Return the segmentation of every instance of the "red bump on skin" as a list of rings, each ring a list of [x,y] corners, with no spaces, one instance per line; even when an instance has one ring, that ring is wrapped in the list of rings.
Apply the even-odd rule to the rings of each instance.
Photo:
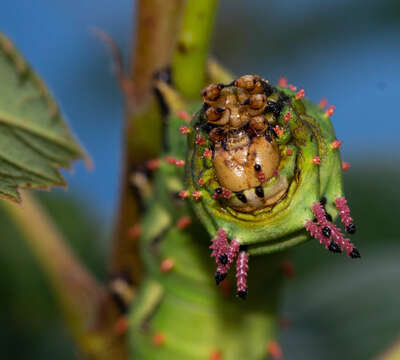
[[[305,95],[305,91],[304,89],[300,89],[296,94],[296,99],[300,99],[304,97]]]
[[[176,114],[178,118],[179,118],[186,122],[190,122],[191,118],[191,117],[188,112],[187,112],[184,110],[178,110]]]
[[[179,127],[179,131],[183,134],[185,135],[186,134],[190,133],[190,128],[189,128],[186,126],[183,125]]]
[[[288,277],[289,278],[293,279],[295,276],[295,270],[293,265],[291,261],[287,260],[284,260],[281,265],[281,269],[284,275]]]
[[[348,170],[351,166],[349,163],[342,161],[342,170],[344,171]]]
[[[283,358],[283,353],[281,348],[279,344],[275,341],[271,341],[267,344],[266,349],[267,352],[273,359],[278,360],[282,360]]]
[[[212,155],[212,151],[208,148],[206,148],[203,153],[203,157],[209,159],[211,159]]]
[[[175,260],[171,258],[167,258],[163,260],[160,265],[160,271],[164,273],[170,272],[174,267],[175,265]]]
[[[176,163],[176,158],[169,156],[165,156],[164,161],[165,159],[165,162],[171,165],[175,165]]]
[[[330,105],[326,111],[325,110],[325,115],[329,117],[333,115],[335,110],[335,106],[331,105],[331,107]]]
[[[260,171],[257,171],[258,178],[261,183],[265,183],[266,182],[266,178],[264,173],[261,169]]]
[[[287,148],[286,153],[288,156],[292,155],[293,151],[292,149],[288,149]]]
[[[278,86],[280,86],[286,88],[288,85],[287,78],[283,77],[280,77],[278,80]]]
[[[187,198],[188,196],[189,195],[187,190],[183,190],[179,192],[178,196],[183,200]]]
[[[199,200],[199,199],[202,195],[200,191],[195,191],[192,193],[192,197],[197,200]]]
[[[314,158],[313,156],[312,162],[313,164],[318,165],[320,164],[321,160],[319,156],[315,156]]]
[[[276,125],[274,129],[274,130],[278,137],[282,136],[284,133],[284,129],[280,128],[279,125]]]
[[[127,316],[121,316],[121,317],[117,319],[116,323],[114,325],[114,333],[118,335],[122,335],[126,333],[129,327],[129,322]]]
[[[146,165],[147,169],[153,171],[157,170],[161,165],[161,161],[162,160],[158,159],[147,160]]]
[[[203,186],[204,185],[204,181],[203,178],[200,178],[197,183],[199,186]]]
[[[175,158],[170,156],[166,156],[164,159],[168,164],[178,166],[176,167],[181,167],[185,165],[185,161],[183,160],[179,160]]]
[[[291,113],[287,113],[283,118],[283,122],[288,123],[292,117],[292,114]]]
[[[154,335],[152,341],[153,346],[159,347],[160,346],[164,345],[165,341],[165,335],[163,333],[159,332]]]
[[[191,218],[188,216],[182,216],[177,222],[177,228],[180,230],[182,230],[190,225],[192,222]]]
[[[230,190],[223,188],[222,196],[227,199],[230,199],[232,195],[232,192]]]
[[[131,240],[135,240],[140,237],[141,233],[141,226],[138,224],[133,225],[135,226],[130,227],[128,231],[129,237]]]
[[[325,108],[328,104],[328,102],[327,98],[322,98],[319,103],[318,105],[321,109]]]
[[[222,360],[222,352],[219,350],[213,350],[210,354],[210,355],[209,359],[212,360]]]
[[[289,84],[288,87],[291,91],[296,91],[297,89],[297,87],[291,84]]]
[[[334,140],[331,144],[332,149],[339,149],[341,146],[342,142],[339,140]]]
[[[206,143],[205,139],[198,135],[196,135],[196,144],[201,145],[205,145]]]

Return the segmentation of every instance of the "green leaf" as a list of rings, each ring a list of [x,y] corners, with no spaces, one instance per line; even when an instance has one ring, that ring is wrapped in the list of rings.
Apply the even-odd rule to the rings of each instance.
[[[54,186],[66,186],[65,181],[59,172],[58,168],[70,168],[71,161],[86,156],[84,152],[73,137],[61,115],[58,107],[45,86],[8,39],[0,33],[0,196],[20,203],[21,199],[18,192],[18,188],[36,188],[45,189]]]

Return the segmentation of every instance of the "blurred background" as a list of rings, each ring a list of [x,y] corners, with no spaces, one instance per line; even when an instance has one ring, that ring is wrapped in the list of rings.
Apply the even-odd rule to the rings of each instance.
[[[351,261],[348,257],[331,255],[314,241],[292,251],[291,256],[296,269],[296,278],[286,282],[282,312],[290,321],[289,327],[283,330],[280,339],[286,359],[373,359],[400,335],[400,237],[398,232],[400,169],[399,139],[400,123],[397,107],[400,100],[400,2],[395,0],[255,0],[247,2],[236,0],[222,0],[213,43],[213,54],[236,74],[257,73],[274,82],[281,76],[287,77],[290,83],[305,89],[308,97],[316,101],[323,97],[337,107],[333,119],[338,138],[343,141],[342,152],[345,161],[351,163],[351,169],[345,173],[346,191],[358,229],[355,240],[363,259]],[[88,173],[82,163],[77,163],[73,173],[65,173],[69,186],[68,192],[60,190],[39,194],[44,206],[48,208],[78,254],[100,279],[106,277],[106,262],[112,224],[117,202],[123,111],[122,97],[114,79],[110,57],[103,44],[91,34],[91,28],[96,27],[108,32],[120,46],[128,63],[130,55],[134,3],[130,0],[109,1],[105,0],[67,1],[36,0],[2,0],[0,6],[0,30],[10,37],[51,89],[74,131],[93,158],[96,168]],[[57,309],[40,270],[23,242],[6,217],[0,213],[1,238],[0,257],[0,359],[78,359],[74,349],[57,316]]]

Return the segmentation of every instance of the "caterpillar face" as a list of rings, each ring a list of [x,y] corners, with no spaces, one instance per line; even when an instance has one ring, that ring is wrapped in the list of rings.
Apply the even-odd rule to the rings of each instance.
[[[250,76],[239,77],[232,86],[210,85],[203,92],[203,96],[206,107],[203,118],[203,123],[211,127],[208,137],[213,151],[212,162],[215,177],[220,186],[234,194],[226,201],[226,205],[241,212],[250,212],[276,203],[285,193],[288,187],[288,183],[282,179],[271,191],[266,191],[266,182],[273,177],[277,170],[280,162],[279,148],[271,124],[276,123],[275,114],[267,110],[274,108],[280,99],[269,84],[257,76]],[[263,112],[268,111],[268,116]]]
[[[211,84],[202,91],[203,107],[192,119],[189,137],[189,151],[187,160],[186,177],[189,192],[196,193],[196,198],[192,200],[196,212],[213,237],[219,228],[226,231],[228,238],[235,239],[252,254],[273,252],[304,241],[308,238],[305,228],[306,221],[314,217],[312,206],[323,197],[327,198],[326,209],[334,218],[338,213],[333,201],[342,195],[341,162],[339,152],[330,145],[336,139],[329,117],[322,109],[305,99],[303,90],[296,93],[286,88],[274,86],[257,75],[245,75],[228,84]]]

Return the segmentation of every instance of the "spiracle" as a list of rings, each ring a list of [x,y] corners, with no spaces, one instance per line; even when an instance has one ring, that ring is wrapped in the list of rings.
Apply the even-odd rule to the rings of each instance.
[[[303,89],[296,92],[284,86],[275,86],[258,75],[244,75],[229,84],[211,84],[202,91],[203,106],[190,122],[189,151],[187,159],[186,176],[189,192],[198,194],[192,201],[195,211],[212,236],[222,229],[228,237],[246,248],[247,254],[262,254],[282,250],[307,240],[311,236],[317,239],[333,252],[346,251],[349,256],[358,258],[354,247],[332,222],[339,214],[349,234],[355,229],[342,189],[342,164],[339,151],[340,143],[336,138],[330,119],[334,109],[330,107],[327,111],[307,100]],[[320,210],[325,212],[323,221]]]

